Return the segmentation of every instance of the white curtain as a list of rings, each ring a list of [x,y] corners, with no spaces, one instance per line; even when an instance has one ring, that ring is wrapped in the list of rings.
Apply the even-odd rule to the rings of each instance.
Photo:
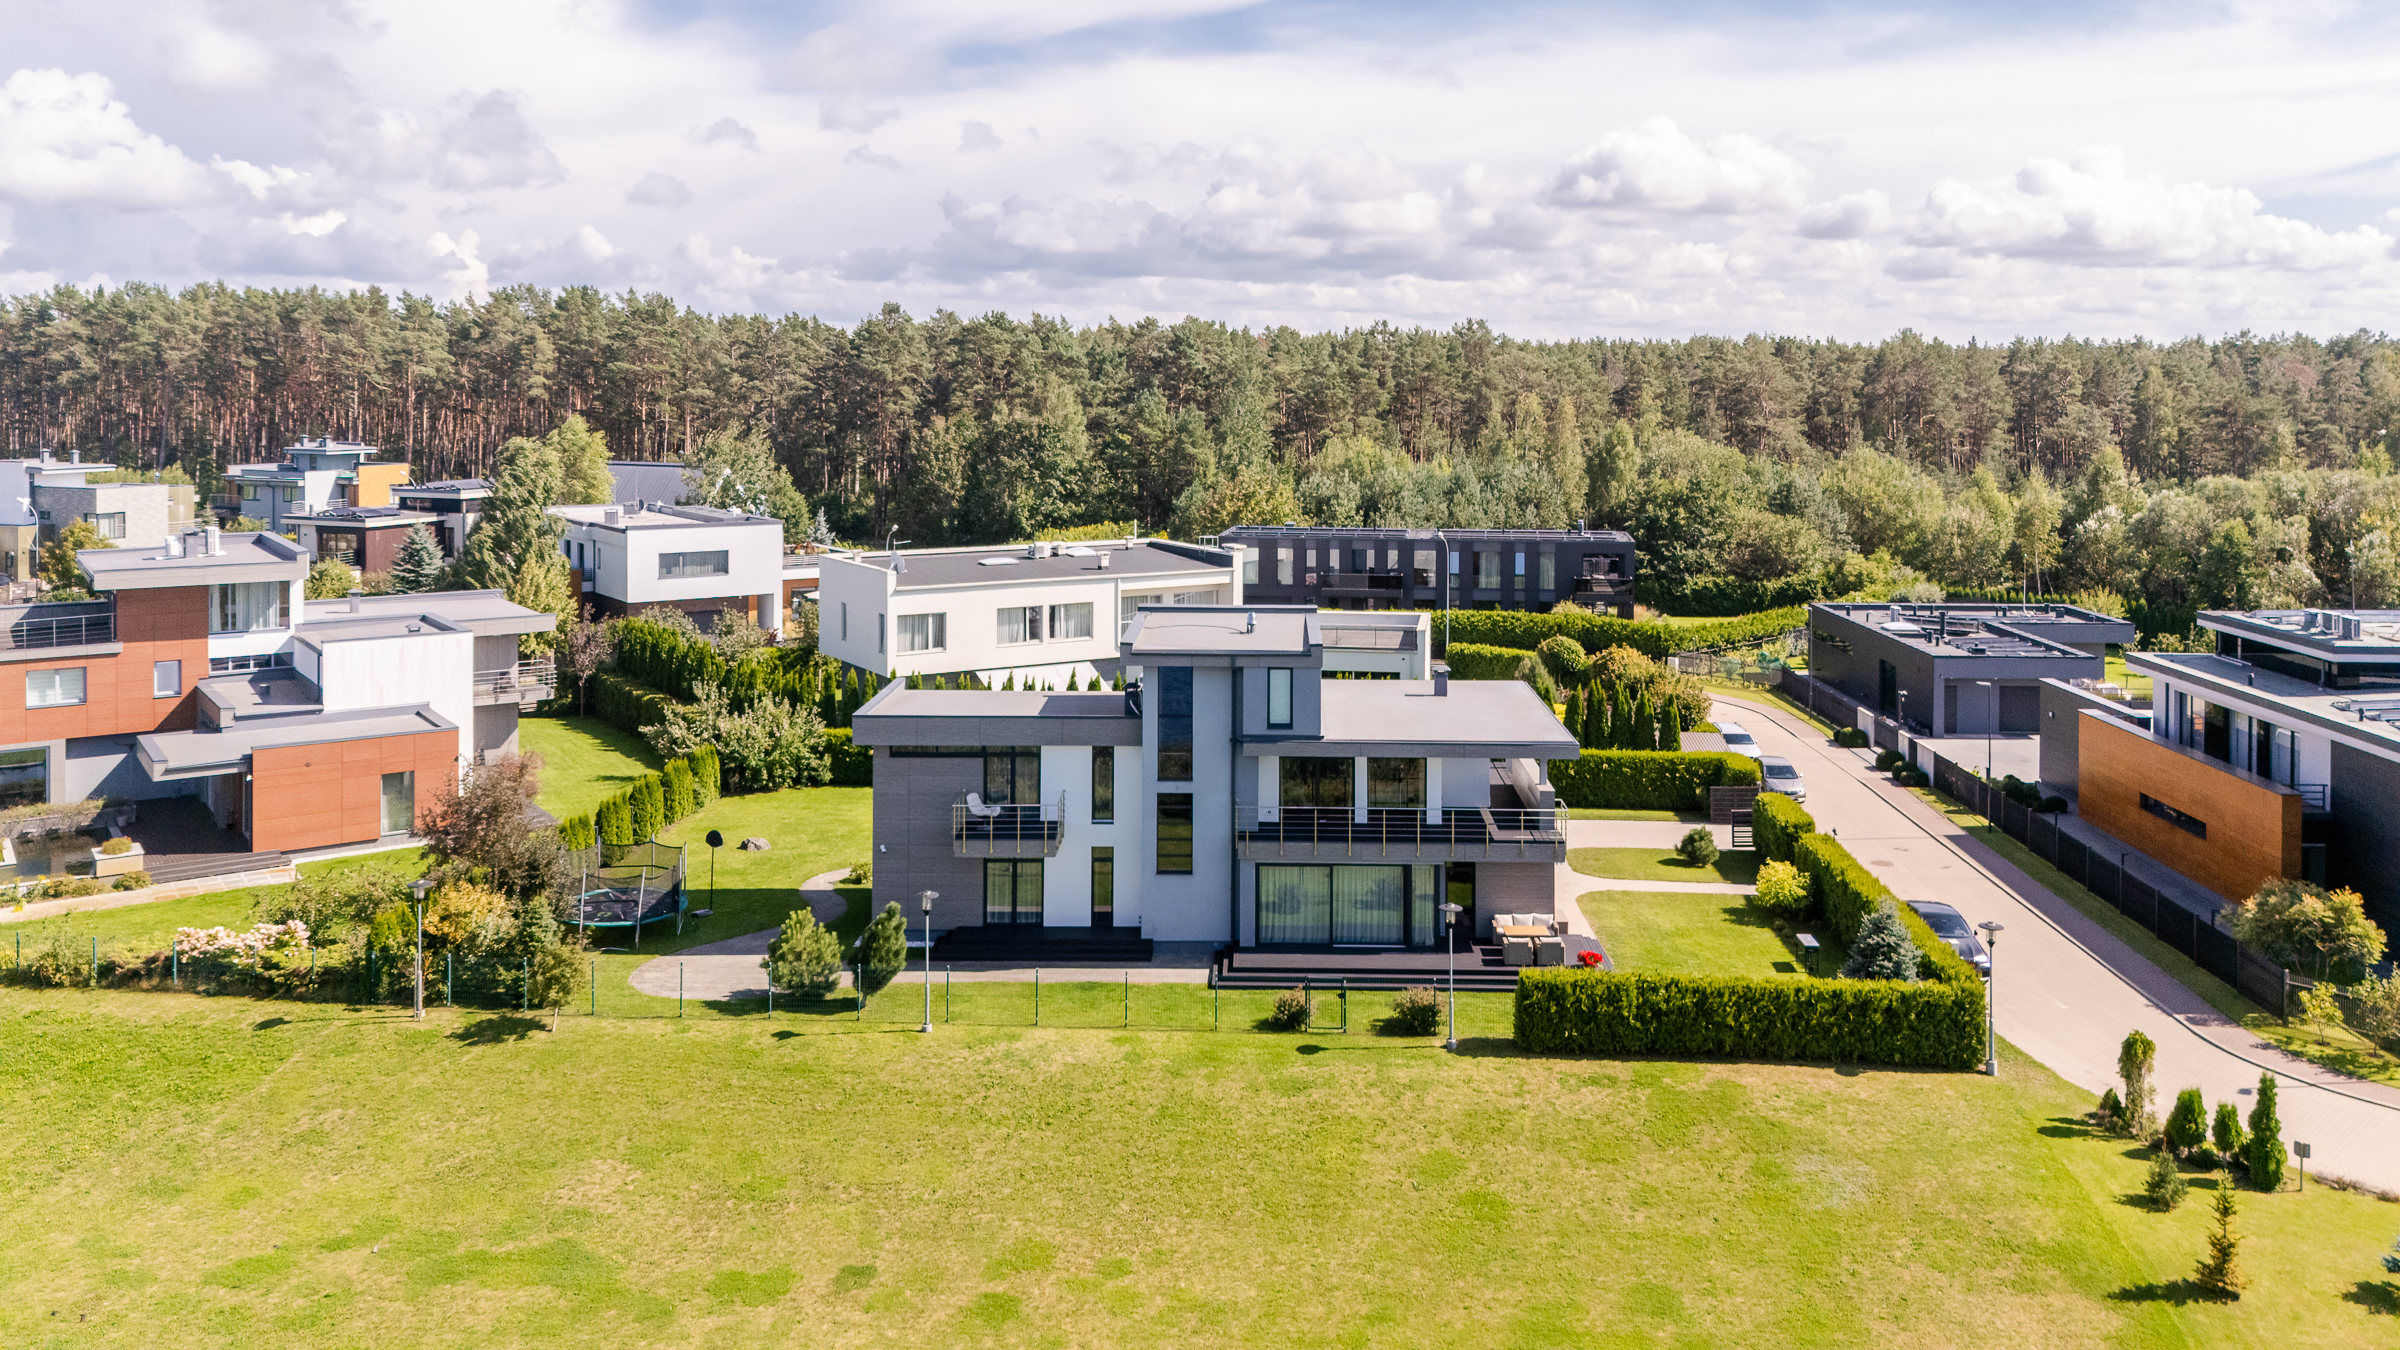
[[[1331,868],[1332,942],[1339,944],[1398,945],[1402,940],[1402,909],[1404,869],[1398,866],[1336,866]]]
[[[1265,943],[1320,944],[1329,941],[1330,893],[1329,869],[1322,867],[1262,866],[1258,867],[1258,941]]]
[[[289,582],[254,582],[216,585],[212,589],[215,601],[212,632],[243,632],[287,627],[285,615],[289,588]]]

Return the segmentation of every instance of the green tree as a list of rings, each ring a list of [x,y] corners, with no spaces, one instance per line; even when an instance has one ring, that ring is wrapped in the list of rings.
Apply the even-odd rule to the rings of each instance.
[[[685,462],[682,502],[776,519],[782,524],[784,542],[797,545],[807,539],[813,522],[808,505],[764,436],[723,433],[706,438]]]
[[[2220,609],[2253,609],[2263,579],[2252,534],[2246,522],[2235,518],[2217,526],[2196,561],[2195,576],[2196,596],[2202,607]]]
[[[2128,1033],[2121,1044],[2118,1063],[2120,1075],[2125,1087],[2120,1132],[2136,1138],[2147,1137],[2155,1127],[2154,1090],[2150,1078],[2157,1048],[2151,1038],[2137,1029]]]
[[[390,577],[394,593],[423,593],[438,589],[442,582],[444,567],[440,544],[430,529],[420,523],[411,527],[404,535],[398,549]]]
[[[806,996],[821,997],[838,989],[843,960],[840,944],[833,930],[820,924],[808,909],[791,910],[769,952],[769,977],[776,987]]]
[[[1886,899],[1862,922],[1842,972],[1843,978],[1913,981],[1918,977],[1919,953],[1899,914],[1895,902]]]
[[[907,957],[906,921],[897,901],[891,902],[869,923],[861,941],[860,972],[868,994],[880,990],[905,968]]]
[[[2213,1115],[2211,1130],[2211,1145],[2214,1152],[2228,1164],[2243,1156],[2246,1145],[2246,1136],[2242,1126],[2238,1109],[2232,1101],[2218,1103]]]
[[[88,594],[85,577],[76,558],[77,551],[115,548],[90,522],[76,520],[64,525],[53,542],[41,548],[37,576],[48,585],[48,599],[81,598]]]
[[[687,818],[696,808],[693,800],[691,775],[688,763],[683,758],[668,761],[661,772],[664,816],[670,823]]]
[[[565,522],[548,511],[562,490],[558,453],[544,442],[518,437],[502,446],[499,474],[480,523],[470,535],[451,572],[460,589],[501,591],[514,603],[558,616],[563,623],[574,602],[561,545]],[[554,634],[526,634],[519,645],[528,653],[548,647]]]
[[[2171,1154],[2162,1150],[2154,1158],[2145,1183],[2145,1192],[2156,1207],[2162,1211],[2171,1211],[2179,1205],[2187,1194],[2188,1186]]]
[[[2233,1226],[2237,1210],[2234,1188],[2221,1184],[2214,1194],[2212,1202],[2213,1221],[2208,1240],[2208,1254],[2196,1265],[2194,1279],[2199,1285],[2220,1296],[2238,1297],[2239,1291],[2247,1282],[2239,1266],[2239,1248],[2241,1239]]]
[[[571,415],[544,439],[560,459],[562,479],[558,505],[604,505],[614,501],[614,481],[609,466],[609,457],[605,433],[589,428],[582,415]]]
[[[2232,926],[2235,938],[2316,979],[2325,979],[2333,972],[2355,964],[2363,970],[2380,962],[2388,942],[2381,928],[2365,915],[2361,896],[2349,888],[2331,891],[2304,881],[2278,878],[2263,885],[2255,894],[2235,905]]]
[[[665,815],[664,796],[659,775],[649,774],[636,781],[631,791],[630,804],[633,830],[638,840],[654,839],[668,822]]]
[[[2272,1073],[2261,1073],[2255,1101],[2249,1116],[2246,1161],[2251,1183],[2262,1190],[2271,1192],[2280,1189],[2286,1163],[2285,1149],[2280,1136],[2276,1081]]]
[[[1597,527],[1620,527],[1627,522],[1632,493],[1640,472],[1640,455],[1631,421],[1615,419],[1587,457],[1586,508],[1591,521]]]
[[[304,584],[304,597],[312,601],[339,598],[360,586],[359,574],[347,563],[337,559],[326,558],[317,560],[311,567]]]
[[[2195,1087],[2181,1090],[2165,1124],[2166,1143],[2178,1153],[2187,1153],[2206,1142],[2208,1123],[2205,1104],[2200,1089]]]

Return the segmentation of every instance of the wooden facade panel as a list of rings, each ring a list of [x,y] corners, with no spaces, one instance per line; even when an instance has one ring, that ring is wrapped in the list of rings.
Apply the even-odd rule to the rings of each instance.
[[[2267,880],[2300,874],[2303,802],[2297,793],[2188,749],[2160,741],[2104,715],[2086,714],[2078,729],[2079,814],[2095,826],[2229,899],[2246,898]],[[2143,795],[2205,824],[2204,837],[2142,807]]]
[[[381,833],[381,779],[385,773],[411,771],[416,774],[416,806],[421,812],[456,772],[457,731],[441,731],[257,751],[252,764],[253,849],[285,851],[375,840]]]
[[[115,597],[119,654],[0,663],[0,743],[191,729],[197,724],[196,683],[207,675],[207,591],[205,587],[125,591]],[[85,671],[85,702],[63,707],[27,708],[27,673],[79,667]],[[171,699],[154,697],[154,662],[180,661],[182,695]]]

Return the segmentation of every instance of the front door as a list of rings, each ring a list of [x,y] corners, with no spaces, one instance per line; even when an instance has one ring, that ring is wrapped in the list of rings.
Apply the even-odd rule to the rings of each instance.
[[[994,860],[985,861],[985,924],[1025,924],[1038,925],[1042,923],[1043,867],[1041,860]]]

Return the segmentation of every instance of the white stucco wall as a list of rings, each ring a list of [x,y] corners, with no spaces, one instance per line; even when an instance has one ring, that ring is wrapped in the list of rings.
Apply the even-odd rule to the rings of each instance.
[[[462,763],[472,737],[464,731],[474,725],[473,682],[474,634],[462,631],[323,642],[322,665],[317,681],[327,712],[398,707],[422,703],[461,728]]]
[[[1144,744],[1134,752],[1141,765],[1142,790],[1136,824],[1140,834],[1134,868],[1125,867],[1126,851],[1119,854],[1118,903],[1122,912],[1131,901],[1141,915],[1143,935],[1158,941],[1228,941],[1233,936],[1232,810],[1231,671],[1201,668],[1194,671],[1194,762],[1192,783],[1159,784],[1156,774],[1158,696],[1154,682],[1144,699]],[[1156,795],[1161,789],[1194,795],[1194,855],[1191,875],[1159,875],[1156,870]]]
[[[1100,825],[1091,821],[1092,746],[1048,746],[1040,750],[1044,800],[1065,803],[1059,851],[1044,865],[1044,926],[1084,927],[1091,923],[1091,857],[1095,845],[1116,848],[1115,927],[1139,927],[1140,907],[1129,893],[1126,877],[1137,832],[1127,808],[1141,800],[1139,754],[1137,747],[1117,747],[1115,758],[1116,820]]]

